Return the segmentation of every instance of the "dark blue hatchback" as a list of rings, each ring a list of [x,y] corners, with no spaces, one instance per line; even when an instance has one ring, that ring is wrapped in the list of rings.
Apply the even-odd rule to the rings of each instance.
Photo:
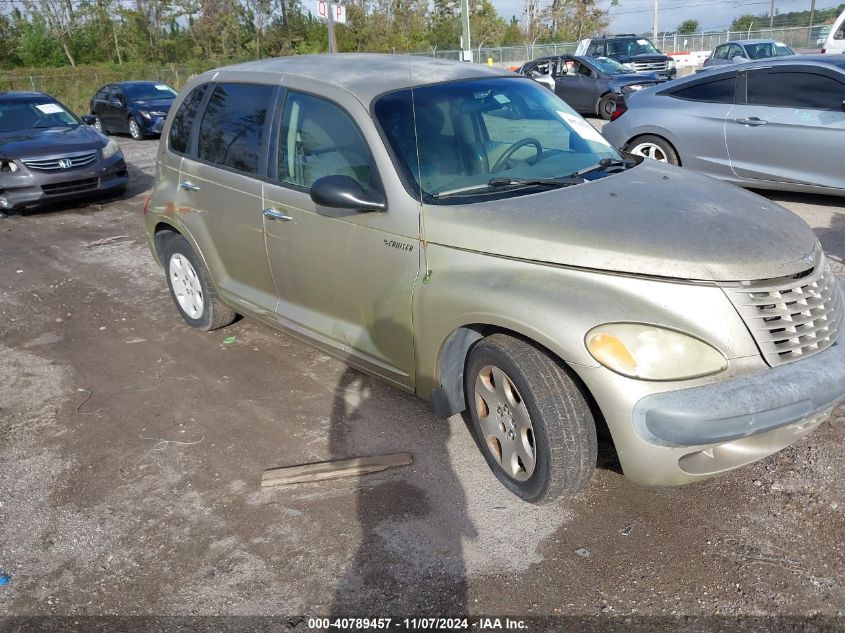
[[[126,81],[107,85],[100,89],[90,101],[90,111],[95,120],[93,124],[101,133],[119,132],[128,133],[136,140],[141,140],[145,137],[160,134],[165,119],[174,99],[177,95],[177,91],[162,82],[140,81]]]

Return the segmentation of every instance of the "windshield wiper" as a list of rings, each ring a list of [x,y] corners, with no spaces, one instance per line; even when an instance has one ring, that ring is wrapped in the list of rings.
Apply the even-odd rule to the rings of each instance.
[[[572,173],[569,177],[573,178],[577,178],[599,171],[606,171],[611,168],[623,168],[627,169],[636,165],[636,161],[629,159],[619,159],[605,158],[600,160],[597,164]]]
[[[486,183],[466,187],[437,193],[432,195],[433,198],[439,198],[457,195],[470,194],[481,190],[494,189],[511,186],[537,186],[564,187],[583,183],[585,181],[581,178],[574,175],[555,178],[542,178],[532,179],[501,177],[497,177],[493,178]]]

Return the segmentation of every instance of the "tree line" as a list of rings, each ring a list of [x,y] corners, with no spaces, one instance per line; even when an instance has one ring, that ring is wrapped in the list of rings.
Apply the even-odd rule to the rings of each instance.
[[[292,54],[325,52],[327,45],[326,24],[312,15],[311,0],[0,0],[0,51],[0,68],[68,66],[97,64],[180,63],[213,60],[232,60]],[[461,32],[459,0],[364,0],[346,0],[347,25],[336,25],[337,48],[343,52],[416,52],[459,49]],[[599,8],[597,0],[553,0],[541,8],[538,0],[526,0],[526,12],[521,18],[500,16],[490,0],[470,0],[472,46],[512,46],[553,41],[574,41],[607,28],[608,12]]]

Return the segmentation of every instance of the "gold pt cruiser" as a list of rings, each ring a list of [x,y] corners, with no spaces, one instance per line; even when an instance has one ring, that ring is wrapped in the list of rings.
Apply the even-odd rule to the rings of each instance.
[[[596,465],[596,423],[607,423],[626,476],[639,484],[672,485],[695,481],[753,462],[785,447],[818,426],[845,393],[842,290],[812,230],[791,212],[755,194],[658,162],[623,156],[565,103],[533,80],[493,68],[414,57],[357,54],[270,59],[223,68],[198,76],[183,91],[167,117],[157,158],[157,182],[145,215],[149,243],[164,272],[177,307],[188,324],[204,331],[226,326],[240,313],[263,321],[429,401],[442,419],[465,411],[491,470],[507,488],[529,502],[545,502],[582,490]]]

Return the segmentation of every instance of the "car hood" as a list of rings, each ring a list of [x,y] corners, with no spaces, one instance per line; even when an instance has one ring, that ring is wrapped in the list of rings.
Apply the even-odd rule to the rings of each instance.
[[[809,226],[790,211],[753,193],[684,170],[648,160],[634,168],[576,186],[501,200],[457,206],[424,205],[426,240],[433,243],[504,257],[583,268],[663,277],[713,281],[755,280],[796,274],[811,267],[805,257],[812,253],[818,241]]]
[[[653,54],[648,53],[644,54],[632,55],[621,54],[612,56],[621,63],[638,62],[646,63],[651,62],[659,62],[671,60],[671,58],[663,54]]]
[[[13,158],[23,158],[90,150],[99,149],[105,145],[105,141],[101,135],[88,125],[82,124],[75,127],[39,128],[10,132],[0,132],[0,154]]]
[[[137,100],[133,102],[134,105],[144,109],[160,111],[168,111],[174,101],[171,97],[167,99],[157,99]]]
[[[646,84],[650,82],[656,83],[665,81],[653,72],[645,72],[640,74],[624,74],[611,76],[611,83],[620,86],[632,84]]]

